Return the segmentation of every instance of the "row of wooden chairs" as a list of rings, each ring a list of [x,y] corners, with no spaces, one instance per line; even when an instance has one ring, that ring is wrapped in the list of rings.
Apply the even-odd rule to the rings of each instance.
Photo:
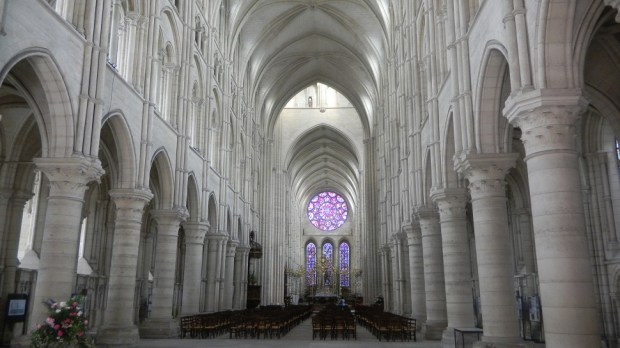
[[[229,338],[275,338],[280,338],[285,335],[293,328],[309,317],[313,311],[310,306],[290,306],[283,308],[272,308],[268,310],[250,311],[245,312],[238,316],[233,324],[229,327]]]
[[[230,338],[271,338],[275,337],[279,338],[287,333],[295,326],[310,316],[312,312],[311,306],[291,306],[283,308],[279,306],[270,306],[257,309],[252,309],[233,311],[227,311],[212,313],[205,313],[181,317],[180,319],[181,329],[181,337],[200,338],[214,338],[228,332]]]
[[[398,340],[403,341],[416,341],[416,319],[406,317],[383,311],[372,307],[364,306],[356,306],[356,315],[358,323],[366,328],[381,341],[384,338],[389,341],[394,341]]]
[[[221,311],[223,312],[195,314],[195,315],[184,316],[180,318],[181,332],[181,337],[184,338],[188,337],[193,338],[214,338],[226,332],[230,326],[234,321],[235,316],[244,311]]]
[[[342,308],[334,306],[327,306],[312,318],[312,339],[318,338],[324,340],[329,336],[332,339],[338,339],[340,336],[343,339],[356,339],[356,327],[355,318],[348,308]]]

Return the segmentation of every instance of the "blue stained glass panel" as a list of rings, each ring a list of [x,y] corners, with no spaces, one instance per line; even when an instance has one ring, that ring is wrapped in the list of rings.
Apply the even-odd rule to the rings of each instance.
[[[316,245],[313,243],[308,243],[306,247],[306,283],[308,286],[312,286],[316,285]]]
[[[350,287],[350,278],[349,274],[350,262],[350,248],[348,242],[342,242],[339,247],[339,258],[340,280],[340,287]]]

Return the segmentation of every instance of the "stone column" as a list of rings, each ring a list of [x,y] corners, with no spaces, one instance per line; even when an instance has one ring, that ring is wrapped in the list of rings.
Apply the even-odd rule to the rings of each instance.
[[[425,337],[428,340],[441,340],[443,331],[447,328],[446,300],[441,233],[438,215],[436,209],[425,206],[421,206],[416,209],[416,213],[419,220],[421,231],[424,262],[424,276],[427,319],[425,325],[426,330]]]
[[[226,277],[226,265],[227,267],[226,258],[228,239],[228,237],[219,242],[218,251],[218,268],[217,273],[218,275],[216,288],[217,287],[218,291],[217,292],[219,297],[218,308],[217,310],[220,311],[225,308],[225,301],[227,297],[225,291],[225,285],[224,281]]]
[[[455,342],[453,329],[456,327],[471,328],[475,326],[472,291],[472,275],[470,261],[469,245],[467,232],[466,205],[466,189],[443,189],[431,192],[432,199],[438,206],[441,229],[447,312],[448,326],[443,334],[442,347],[454,347]]]
[[[246,269],[247,265],[247,254],[249,253],[250,247],[248,246],[237,246],[234,261],[234,281],[233,288],[234,286],[233,297],[233,309],[238,310],[245,308],[245,302],[243,296],[244,292],[243,290],[247,285],[247,279],[243,275],[248,273]]]
[[[511,347],[520,342],[519,327],[515,298],[514,281],[514,272],[512,260],[511,240],[508,225],[507,200],[505,190],[505,177],[509,169],[516,164],[517,153],[507,154],[471,154],[461,159],[457,164],[458,170],[468,178],[471,195],[480,291],[481,307],[484,330],[483,342],[501,347]]]
[[[418,221],[412,224],[403,226],[403,230],[407,234],[409,251],[409,262],[410,284],[412,313],[412,317],[416,319],[417,328],[421,332],[423,325],[426,321],[426,298],[424,276],[424,259],[423,254],[421,230]]]
[[[390,249],[388,245],[384,245],[380,250],[381,264],[382,273],[381,271],[382,279],[382,289],[384,301],[383,305],[385,310],[389,309],[391,301],[390,284],[390,279],[389,274],[390,270],[389,263],[389,253]]]
[[[88,183],[99,178],[103,172],[98,161],[75,157],[77,158],[34,158],[35,165],[45,174],[49,181],[50,188],[45,216],[45,227],[43,236],[38,274],[33,298],[30,302],[33,308],[29,324],[33,326],[44,321],[47,316],[47,308],[43,303],[51,298],[59,302],[70,297],[74,289],[77,266],[77,257],[81,216],[84,200],[84,196]]]
[[[405,267],[404,265],[405,261],[403,259],[404,255],[403,246],[403,238],[407,237],[401,232],[394,235],[395,247],[397,266],[397,277],[395,281],[398,290],[397,293],[399,306],[397,308],[397,314],[403,315],[405,312],[405,307],[406,303],[405,299],[406,283]]]
[[[206,222],[190,222],[184,224],[185,238],[186,245],[184,269],[184,276],[182,310],[183,315],[191,314],[200,312],[199,308],[201,285],[202,262],[204,242],[205,237],[210,225]]]
[[[391,273],[392,275],[392,297],[393,299],[391,308],[391,312],[395,314],[402,314],[401,308],[402,304],[400,296],[401,293],[400,284],[401,279],[400,274],[399,263],[398,239],[397,234],[393,234],[390,246]]]
[[[222,241],[227,239],[226,235],[206,233],[205,240],[207,251],[207,270],[206,274],[207,286],[206,311],[209,312],[214,312],[218,310],[219,296],[218,277],[219,279],[219,267],[220,259],[218,254]]]
[[[33,193],[25,191],[16,191],[11,196],[8,206],[5,223],[7,232],[4,255],[4,272],[1,293],[1,298],[6,299],[8,294],[15,292],[16,284],[16,279],[18,264],[18,254],[20,235],[20,231],[24,207],[27,201],[33,197]],[[14,333],[9,328],[17,329],[12,325],[8,325],[4,320],[0,320],[0,324],[5,325],[4,336],[0,341],[0,345],[6,343],[10,343]],[[6,312],[5,301],[0,302],[0,318],[4,319],[4,313]]]
[[[236,249],[239,243],[236,241],[228,241],[226,249],[226,262],[224,284],[223,310],[229,310],[233,309],[234,290],[235,276],[235,259]]]
[[[133,189],[116,189],[109,192],[111,198],[115,206],[114,234],[107,295],[107,304],[105,309],[104,320],[97,336],[97,343],[105,346],[114,345],[128,345],[137,344],[139,337],[138,327],[134,324],[134,298],[136,286],[136,277],[138,261],[138,251],[140,244],[141,227],[145,205],[151,200],[152,195],[149,191]]]
[[[516,97],[508,102],[504,111],[510,122],[520,127],[525,148],[530,190],[533,228],[539,276],[540,291],[545,330],[546,347],[598,347],[600,343],[600,321],[595,300],[592,267],[588,251],[577,152],[575,123],[587,102],[581,98],[577,91],[567,90],[552,91],[539,90]]]
[[[188,214],[185,211],[178,209],[172,209],[168,210],[161,210],[151,211],[151,214],[157,223],[154,276],[152,299],[151,316],[143,324],[140,329],[141,337],[146,338],[165,338],[178,337],[180,334],[180,329],[179,322],[172,317],[173,302],[178,245],[178,234],[181,222],[185,220]]]

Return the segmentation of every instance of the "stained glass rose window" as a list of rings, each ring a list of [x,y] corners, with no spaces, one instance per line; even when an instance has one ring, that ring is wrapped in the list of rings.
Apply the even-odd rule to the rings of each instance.
[[[348,207],[346,202],[342,196],[334,192],[326,191],[315,195],[310,201],[307,208],[308,218],[313,225],[319,229],[325,231],[332,231],[342,226],[345,222],[348,216]]]

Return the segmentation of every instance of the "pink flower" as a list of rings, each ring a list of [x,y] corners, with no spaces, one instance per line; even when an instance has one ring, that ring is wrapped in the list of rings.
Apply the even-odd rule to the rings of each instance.
[[[63,336],[63,331],[61,331],[59,330],[57,334],[60,338],[61,337]]]
[[[85,332],[81,331],[77,333],[77,336],[80,337],[84,335],[84,333]]]
[[[48,317],[46,320],[46,323],[51,326],[53,326],[54,322],[54,319],[52,317]]]
[[[59,330],[60,326],[61,325],[56,324],[56,326],[55,324],[53,328],[56,330]]]

